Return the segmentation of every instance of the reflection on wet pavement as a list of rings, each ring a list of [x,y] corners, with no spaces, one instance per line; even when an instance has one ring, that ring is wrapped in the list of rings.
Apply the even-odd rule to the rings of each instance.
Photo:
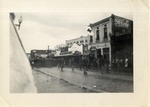
[[[69,83],[66,81],[61,80],[61,79],[50,76],[43,73],[39,72],[33,70],[33,74],[35,82],[35,84],[37,88],[38,93],[89,93],[89,92],[91,93],[92,91],[82,88],[79,87]]]

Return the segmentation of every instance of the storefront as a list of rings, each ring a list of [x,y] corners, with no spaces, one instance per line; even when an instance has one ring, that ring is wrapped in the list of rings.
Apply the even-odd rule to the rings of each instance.
[[[74,59],[75,63],[74,61],[75,65],[79,64],[81,57],[83,54],[83,45],[80,46],[75,43],[71,46],[73,47],[68,48],[68,51],[62,52],[59,51],[61,50],[57,51],[56,50],[55,58],[59,58],[57,59],[62,58],[63,58],[66,66],[70,66],[70,62],[73,57]]]
[[[113,61],[118,60],[125,60],[127,57],[128,61],[129,59],[130,67],[133,68],[133,21],[114,15],[112,15],[113,22],[112,26],[113,24],[113,32],[111,37],[111,41],[112,55],[112,59]]]
[[[106,43],[95,44],[89,45],[88,49],[89,47],[90,53],[89,58],[91,58],[92,59],[93,57],[93,61],[95,58],[99,58],[101,56],[105,56],[105,59],[106,57],[109,61],[111,65],[111,49],[110,42],[108,42]]]

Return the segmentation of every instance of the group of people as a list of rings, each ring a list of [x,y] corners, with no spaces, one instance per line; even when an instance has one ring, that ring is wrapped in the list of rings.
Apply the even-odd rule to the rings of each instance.
[[[130,71],[128,70],[129,66],[129,59],[127,58],[123,59],[119,59],[117,58],[114,60],[112,60],[112,67],[110,67],[110,63],[108,58],[105,57],[107,56],[102,55],[97,58],[95,59],[97,60],[90,61],[88,56],[82,55],[84,56],[81,56],[79,61],[76,61],[75,57],[73,57],[71,58],[69,64],[70,62],[70,66],[73,72],[74,70],[74,68],[77,67],[81,70],[83,69],[84,72],[82,73],[86,75],[89,73],[87,72],[89,68],[95,65],[96,62],[96,67],[103,75],[104,71],[105,73],[109,73],[111,68],[116,71]],[[59,67],[62,72],[65,64],[65,61],[63,57],[57,59],[58,69]]]
[[[97,66],[101,72],[102,73],[104,73],[104,68],[107,74],[108,72],[109,74],[109,59],[105,57],[107,56],[104,56],[100,55],[102,56],[98,57],[96,61],[97,65]]]
[[[81,71],[83,67],[83,72],[84,70],[83,74],[87,75],[88,65],[88,60],[86,56],[82,56],[82,57],[79,63],[80,69]],[[60,69],[62,72],[65,64],[64,58],[58,58],[57,61],[58,65],[57,65],[59,69],[60,67]],[[74,71],[75,65],[76,61],[75,63],[75,59],[73,56],[70,60],[71,67],[72,71]]]
[[[126,57],[127,58],[117,58],[116,56],[116,58],[112,60],[112,68],[116,70],[128,72],[130,72],[130,68],[132,68],[131,64],[132,66],[131,61],[132,60],[128,60],[130,59]]]
[[[58,68],[62,69],[60,70],[63,71],[64,65],[64,58],[59,58],[58,57],[57,62],[58,66],[57,64]]]
[[[84,56],[84,54],[80,59],[79,63],[77,64],[81,71],[83,68],[84,74],[87,74],[88,69],[95,64],[93,63],[96,63],[98,69],[103,73],[104,73],[104,68],[107,68],[105,70],[108,74],[109,72],[109,60],[105,58],[107,57],[101,56],[96,59],[97,60],[91,61],[90,61],[88,56]],[[73,57],[71,60],[71,65],[73,72],[74,70],[74,68],[76,64],[75,65],[75,60]]]

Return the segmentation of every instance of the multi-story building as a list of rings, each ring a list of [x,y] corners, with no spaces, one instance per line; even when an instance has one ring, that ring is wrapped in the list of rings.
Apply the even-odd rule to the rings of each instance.
[[[48,57],[54,56],[55,52],[51,50],[39,50],[33,49],[32,51],[31,49],[30,55],[31,59],[32,59],[35,60],[33,59],[46,58],[50,58]]]
[[[79,45],[87,45],[91,43],[92,41],[92,36],[81,36],[81,37],[73,39],[67,40],[66,39],[66,44],[69,48],[70,47],[75,43]]]
[[[133,24],[132,26],[133,21],[115,15],[111,15],[111,16],[97,22],[93,23],[88,26],[90,26],[93,33],[93,40],[92,44],[89,45],[88,48],[91,52],[91,59],[97,58],[98,57],[102,55],[105,56],[106,59],[109,60],[109,61],[111,65],[111,60],[117,57],[121,57],[121,56],[126,57],[131,56],[131,55],[133,48],[133,34],[132,29],[133,31]],[[125,55],[125,53],[127,53],[126,56]]]
[[[88,48],[91,52],[90,59],[93,60],[101,55],[105,55],[110,62],[111,60],[111,51],[110,38],[109,34],[112,32],[112,28],[111,19],[109,16],[108,18],[106,18],[95,23],[88,25],[90,26],[93,33],[93,40],[92,44],[89,45]]]

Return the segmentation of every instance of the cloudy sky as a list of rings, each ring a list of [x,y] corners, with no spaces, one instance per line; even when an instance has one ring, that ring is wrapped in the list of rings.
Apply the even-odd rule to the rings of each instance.
[[[40,13],[15,13],[16,16],[15,23],[17,23],[19,17],[22,16],[23,20],[22,24],[21,25],[21,29],[18,31],[22,40],[23,44],[25,48],[26,52],[30,52],[30,50],[35,49],[47,49],[49,44],[50,49],[54,49],[55,46],[63,43],[64,45],[65,41],[66,40],[73,39],[81,36],[81,35],[85,36],[88,34],[87,29],[87,25],[88,27],[89,23],[93,23],[103,19],[110,16],[112,13],[110,12],[105,13],[99,12],[53,12],[43,13],[38,12]],[[133,20],[132,19],[132,12],[130,11],[126,12],[112,12],[114,13],[113,14]]]

